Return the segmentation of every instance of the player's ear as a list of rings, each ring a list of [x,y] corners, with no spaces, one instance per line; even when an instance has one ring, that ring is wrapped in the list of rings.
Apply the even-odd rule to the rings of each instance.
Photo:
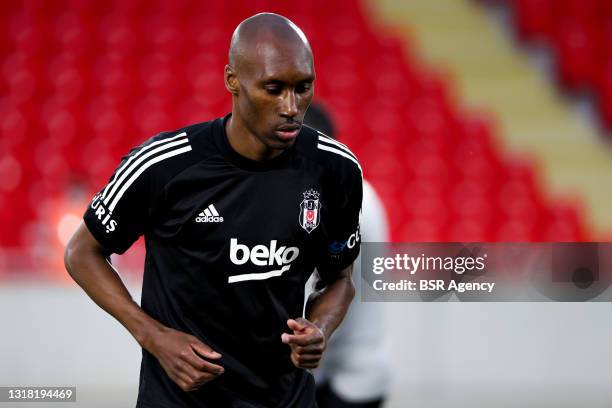
[[[225,88],[233,95],[238,95],[239,87],[238,79],[235,70],[229,64],[225,66],[224,73]]]

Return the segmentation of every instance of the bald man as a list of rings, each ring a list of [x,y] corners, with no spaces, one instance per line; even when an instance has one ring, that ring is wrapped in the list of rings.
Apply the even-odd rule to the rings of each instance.
[[[103,188],[94,196],[65,252],[65,265],[71,276],[99,306],[119,320],[142,346],[142,360],[137,408],[229,407],[315,407],[313,378],[308,370],[317,367],[329,339],[342,320],[355,291],[351,281],[352,264],[359,252],[359,218],[362,196],[361,165],[347,147],[301,124],[313,96],[315,75],[312,52],[302,31],[283,16],[265,13],[243,20],[234,33],[224,74],[226,87],[232,96],[232,112],[225,117],[159,134],[130,151]],[[146,254],[141,307],[133,301],[110,262],[111,253],[124,253],[141,234],[145,236]],[[316,266],[326,286],[309,297],[307,315],[302,317],[305,282]]]

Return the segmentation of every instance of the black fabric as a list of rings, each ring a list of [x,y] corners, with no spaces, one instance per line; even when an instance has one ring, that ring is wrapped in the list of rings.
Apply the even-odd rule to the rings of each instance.
[[[353,262],[359,251],[359,215],[362,197],[361,174],[359,166],[345,147],[332,144],[313,129],[303,127],[293,147],[269,162],[254,162],[233,151],[227,140],[224,124],[228,117],[157,135],[133,150],[123,160],[109,182],[94,198],[83,219],[97,240],[111,252],[122,253],[141,235],[145,235],[146,255],[141,305],[146,312],[166,326],[192,334],[223,355],[219,363],[225,367],[225,373],[196,392],[185,393],[170,380],[154,357],[143,349],[138,407],[314,407],[314,386],[311,373],[292,366],[289,347],[281,342],[281,333],[287,332],[286,319],[301,317],[305,283],[315,267],[330,280],[337,271]]]

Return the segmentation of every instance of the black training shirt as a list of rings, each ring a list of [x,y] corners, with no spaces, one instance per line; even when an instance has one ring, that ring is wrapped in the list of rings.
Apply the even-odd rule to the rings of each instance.
[[[228,117],[157,135],[131,151],[122,161],[108,183],[93,199],[84,216],[85,223],[96,239],[111,252],[123,254],[141,235],[145,235],[146,253],[141,306],[146,313],[166,326],[194,335],[223,356],[214,362],[226,368],[222,375],[193,392],[184,392],[167,375],[155,357],[143,350],[137,407],[314,407],[314,382],[309,372],[295,367],[290,360],[290,347],[281,342],[281,334],[289,331],[286,320],[302,316],[305,282],[316,266],[325,281],[333,278],[333,274],[351,264],[359,253],[359,216],[362,198],[362,173],[357,160],[346,146],[304,125],[293,146],[274,159],[264,162],[251,161],[235,152],[229,144],[224,130]]]

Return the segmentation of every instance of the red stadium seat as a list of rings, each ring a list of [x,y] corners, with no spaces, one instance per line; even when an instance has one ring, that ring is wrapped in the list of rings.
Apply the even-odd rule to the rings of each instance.
[[[612,130],[612,110],[609,93],[608,70],[609,51],[612,44],[612,3],[607,0],[517,0],[508,2],[514,9],[516,27],[522,40],[533,42],[540,40],[555,51],[556,58],[555,65],[560,83],[567,91],[590,91],[596,98],[603,126],[608,132]]]
[[[392,237],[394,241],[584,239],[590,237],[578,210],[547,203],[534,180],[533,166],[508,163],[496,142],[497,128],[489,115],[462,112],[455,99],[451,77],[422,63],[409,40],[402,39],[381,27],[370,25],[371,18],[356,1],[314,0],[310,2],[241,1],[237,3],[173,1],[66,1],[56,2],[0,2],[1,103],[0,152],[20,162],[22,175],[15,192],[0,191],[0,246],[29,245],[36,237],[29,225],[37,219],[36,199],[50,202],[73,182],[84,184],[92,193],[104,184],[129,148],[160,132],[228,113],[231,100],[223,85],[223,70],[227,60],[227,47],[235,25],[246,16],[265,9],[285,14],[303,28],[313,45],[317,70],[316,93],[333,114],[341,138],[360,158],[366,179],[374,184],[389,213]],[[606,1],[550,0],[516,0],[516,19],[520,36],[525,39],[547,39],[558,51],[562,80],[573,88],[597,82],[604,120],[612,130],[612,64],[596,64],[612,45],[611,8]]]
[[[557,0],[552,3],[553,18],[557,21],[557,19],[571,18],[576,19],[587,24],[591,24],[598,18],[599,6],[600,0]]]
[[[600,73],[598,91],[599,110],[603,125],[608,131],[612,131],[612,59],[610,59],[604,63]]]
[[[519,38],[523,40],[540,40],[548,38],[552,31],[554,22],[553,12],[553,6],[554,0],[516,0],[515,17],[515,22]]]
[[[577,90],[584,88],[591,84],[595,77],[596,69],[598,64],[595,37],[591,27],[585,23],[575,18],[566,18],[558,22],[555,36],[556,40],[557,62],[559,77],[562,85],[568,89]]]

